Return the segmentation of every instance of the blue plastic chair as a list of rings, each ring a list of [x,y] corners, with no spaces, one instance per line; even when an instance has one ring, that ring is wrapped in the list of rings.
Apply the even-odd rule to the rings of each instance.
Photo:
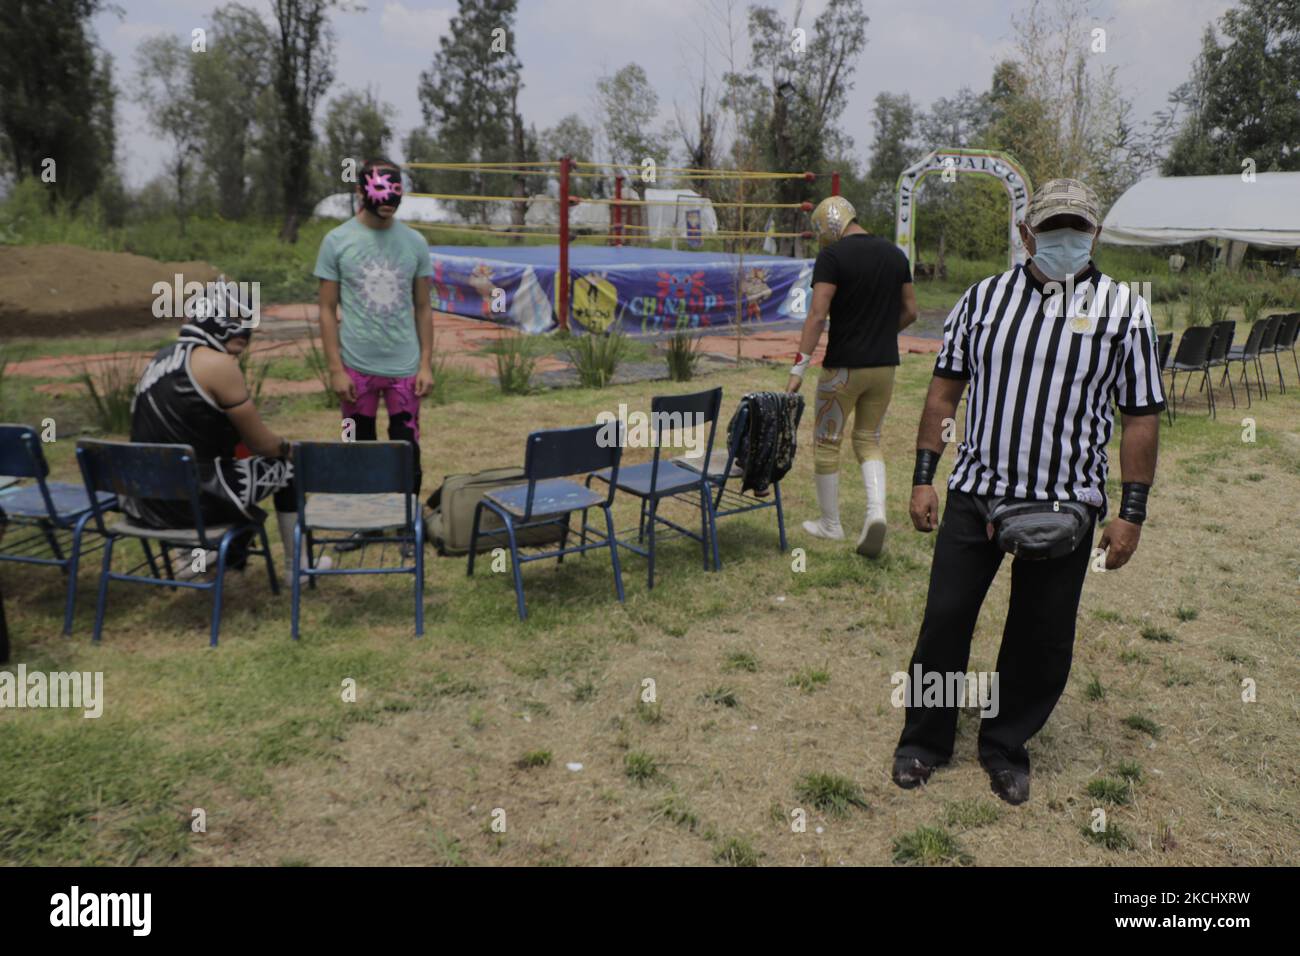
[[[711,456],[722,399],[722,388],[707,391],[685,395],[653,397],[651,403],[651,425],[653,456],[650,462],[624,467],[614,476],[608,469],[589,476],[586,482],[601,481],[615,485],[619,491],[642,499],[637,537],[638,546],[648,537],[648,547],[643,549],[626,541],[619,542],[623,547],[648,559],[648,587],[653,589],[656,554],[656,531],[659,524],[701,543],[705,570],[720,568],[711,485],[707,476],[700,471],[660,457],[666,434],[673,428],[707,426],[708,434],[703,460],[708,460]],[[701,525],[699,534],[659,514],[659,506],[664,499],[684,497],[698,495]],[[584,511],[581,540],[586,541],[589,530]]]
[[[32,479],[33,483],[5,488],[0,494],[0,505],[8,516],[11,531],[6,537],[0,560],[59,567],[67,578],[63,634],[70,635],[74,619],[79,562],[82,555],[95,549],[82,549],[83,533],[95,510],[84,485],[47,481],[49,470],[36,429],[26,425],[4,423],[0,428],[0,475],[15,478]],[[117,510],[116,495],[104,493],[96,497],[103,510]],[[69,531],[71,535],[70,547],[66,549],[59,539],[59,533]],[[20,528],[34,532],[15,538],[13,531]]]
[[[156,528],[138,524],[127,517],[111,525],[105,525],[101,509],[92,512],[98,532],[106,538],[100,577],[93,641],[100,641],[110,580],[170,587],[183,587],[214,592],[209,646],[217,647],[228,551],[232,543],[242,537],[257,537],[261,549],[249,548],[248,554],[264,557],[272,593],[278,594],[278,585],[264,523],[250,521],[218,525],[205,524],[200,507],[200,485],[195,455],[189,445],[114,442],[79,440],[76,452],[88,494],[109,491],[121,497],[188,502],[193,521],[189,528]],[[168,548],[214,550],[218,557],[213,581],[174,579]],[[138,575],[144,564],[123,573],[113,572],[111,564],[115,542],[128,538],[140,539],[152,575]],[[160,577],[148,542],[160,543],[166,578]]]
[[[506,536],[509,546],[518,614],[521,621],[528,617],[520,566],[524,563],[556,556],[560,564],[565,555],[600,548],[609,548],[619,602],[625,599],[611,510],[621,455],[622,434],[612,443],[603,443],[608,430],[605,424],[534,432],[527,439],[524,468],[526,484],[488,491],[476,506],[468,557],[467,575],[473,574],[479,536]],[[570,516],[576,511],[584,511],[597,506],[605,513],[607,536],[603,541],[567,546]],[[559,549],[521,556],[516,535],[522,530],[552,524],[564,527]],[[604,496],[569,478],[609,467],[614,478]],[[481,529],[481,516],[486,509],[501,518],[501,529]]]
[[[293,562],[299,573],[292,576],[292,638],[299,639],[301,586],[305,576],[313,589],[320,576],[375,574],[414,574],[416,637],[424,634],[424,522],[415,491],[411,444],[404,441],[362,442],[297,442],[293,444],[294,481],[298,503],[298,519],[294,527]],[[322,569],[302,567],[302,550],[305,544],[309,555],[317,553],[316,546],[353,540],[355,533],[364,531],[381,533],[366,538],[367,546],[391,543],[414,545],[414,565],[396,567],[368,566]],[[341,532],[339,537],[317,537],[316,531]]]
[[[773,482],[771,497],[761,497],[726,487],[730,479],[744,477],[737,463],[747,434],[749,409],[747,405],[742,404],[736,414],[734,427],[730,428],[731,438],[725,451],[716,452],[707,458],[704,470],[710,483],[717,488],[713,503],[714,525],[719,519],[758,510],[774,509],[777,517],[779,548],[783,554],[787,549],[787,544],[780,481]],[[700,459],[680,457],[673,460],[684,467],[700,471]]]

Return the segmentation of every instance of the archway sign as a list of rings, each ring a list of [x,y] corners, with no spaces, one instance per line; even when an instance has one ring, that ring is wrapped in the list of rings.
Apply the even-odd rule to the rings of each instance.
[[[1017,225],[1026,216],[1032,187],[1028,177],[1015,158],[1007,152],[973,149],[940,148],[933,151],[924,158],[901,173],[897,183],[896,220],[896,243],[913,263],[915,258],[914,199],[924,179],[934,173],[953,178],[959,174],[976,174],[997,177],[1007,191],[1010,202],[1009,229],[1009,258],[1011,267],[1026,261],[1026,252],[1018,234]]]

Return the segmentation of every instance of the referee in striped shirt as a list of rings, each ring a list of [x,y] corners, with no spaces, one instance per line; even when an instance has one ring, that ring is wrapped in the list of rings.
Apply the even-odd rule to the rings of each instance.
[[[925,614],[908,673],[911,683],[919,676],[962,674],[967,668],[972,635],[985,595],[1005,555],[988,522],[990,506],[1000,499],[1084,503],[1088,519],[1076,547],[1064,556],[1013,560],[1010,601],[997,662],[997,704],[981,720],[977,752],[995,794],[1011,804],[1023,803],[1029,797],[1030,761],[1026,743],[1045,724],[1066,685],[1071,664],[1077,612],[1096,525],[1106,514],[1107,447],[1114,427],[1113,401],[1119,408],[1123,427],[1119,453],[1124,492],[1117,516],[1104,527],[1100,540],[1107,569],[1121,568],[1136,550],[1156,465],[1159,417],[1165,403],[1147,302],[1097,269],[1090,258],[1100,233],[1098,202],[1092,190],[1077,180],[1056,179],[1037,189],[1019,229],[1031,261],[971,286],[949,315],[919,428],[910,515],[917,530],[928,533],[938,526]],[[914,704],[912,689],[893,767],[893,780],[906,790],[923,783],[952,756],[958,707]],[[944,445],[945,420],[955,421],[958,403],[969,385],[965,424],[941,522],[933,475]]]

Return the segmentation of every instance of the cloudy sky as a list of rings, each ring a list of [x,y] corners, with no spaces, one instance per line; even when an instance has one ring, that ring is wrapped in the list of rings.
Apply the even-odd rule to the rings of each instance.
[[[662,122],[671,121],[675,102],[689,107],[693,77],[704,67],[720,73],[722,62],[703,63],[698,51],[708,45],[707,10],[727,0],[519,0],[516,47],[523,64],[522,113],[540,132],[568,112],[588,113],[596,77],[634,61],[644,67],[659,96]],[[1030,0],[908,0],[902,3],[866,0],[868,44],[859,61],[843,123],[864,162],[873,136],[870,105],[880,91],[907,92],[924,106],[965,86],[986,90],[993,65],[1012,49],[1012,17],[1024,14]],[[329,97],[345,88],[372,88],[396,109],[398,139],[422,120],[416,91],[420,71],[427,68],[456,6],[455,0],[364,0],[365,10],[332,15],[337,35],[337,76]],[[1122,87],[1135,102],[1137,118],[1145,118],[1164,105],[1169,91],[1185,79],[1205,26],[1233,5],[1232,0],[1095,0],[1098,25],[1107,29],[1107,57],[1117,66]],[[135,49],[141,39],[161,32],[187,38],[193,28],[203,26],[220,0],[118,0],[124,15],[102,14],[94,21],[100,44],[116,58],[119,86],[129,94],[136,68]],[[124,94],[120,106],[120,148],[128,183],[137,186],[162,170],[161,146],[145,127],[141,112]],[[806,0],[803,23],[809,25],[826,0]],[[797,0],[764,0],[789,15]],[[244,0],[249,5],[269,14],[270,0]]]

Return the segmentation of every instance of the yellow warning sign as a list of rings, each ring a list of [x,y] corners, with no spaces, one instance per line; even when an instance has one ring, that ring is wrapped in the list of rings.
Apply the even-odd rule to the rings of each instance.
[[[572,315],[574,320],[590,331],[603,333],[614,322],[617,312],[617,294],[615,286],[610,282],[604,273],[589,273],[574,280],[572,287]]]

